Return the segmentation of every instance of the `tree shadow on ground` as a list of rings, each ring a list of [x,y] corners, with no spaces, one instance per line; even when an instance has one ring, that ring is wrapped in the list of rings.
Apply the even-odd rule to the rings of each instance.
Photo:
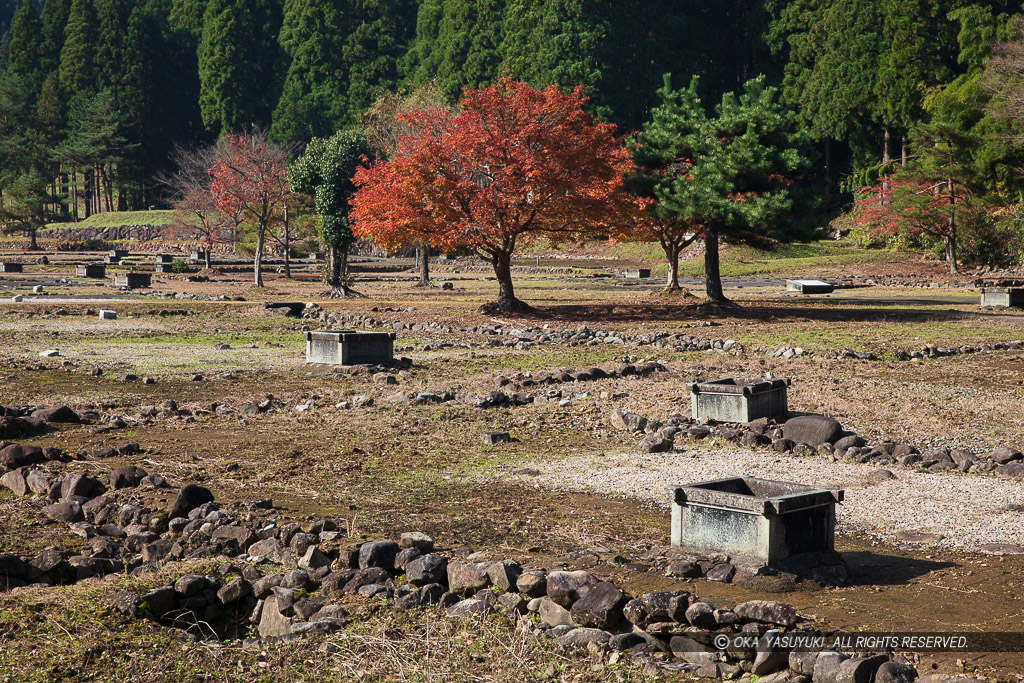
[[[956,566],[954,562],[879,553],[868,551],[848,551],[840,553],[850,570],[850,586],[879,585],[895,585],[904,583],[935,571]]]

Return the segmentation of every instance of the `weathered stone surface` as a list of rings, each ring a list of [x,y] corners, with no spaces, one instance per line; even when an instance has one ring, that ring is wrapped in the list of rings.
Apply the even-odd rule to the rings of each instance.
[[[537,598],[538,601],[536,610],[543,621],[553,627],[560,626],[566,626],[575,627],[576,625],[569,611],[556,603],[549,597]]]
[[[575,628],[565,633],[557,638],[559,645],[570,650],[587,650],[592,644],[601,647],[606,647],[611,639],[611,634],[603,630],[596,628]]]
[[[413,547],[407,547],[409,548],[404,548],[397,554],[394,562],[396,571],[404,571],[406,566],[411,562],[423,556],[424,553],[418,549]]]
[[[824,651],[819,654],[814,663],[814,667],[812,675],[812,680],[816,683],[838,683],[838,678],[841,664],[850,657],[842,653],[831,651]]]
[[[454,560],[447,565],[447,575],[449,591],[462,595],[472,594],[486,587],[491,583],[487,572],[489,565],[485,563],[472,564]]]
[[[164,586],[152,590],[141,597],[142,602],[147,606],[149,611],[153,616],[158,618],[162,616],[172,609],[176,600],[177,594],[172,586]]]
[[[582,570],[575,571],[554,571],[547,574],[547,595],[556,603],[566,608],[571,607],[573,603],[585,596],[599,581],[594,575]]]
[[[32,413],[32,417],[48,422],[59,423],[78,423],[81,421],[79,415],[73,410],[65,405],[56,405],[37,410]]]
[[[995,467],[994,471],[997,476],[1016,479],[1020,480],[1024,480],[1024,462],[1019,462],[1019,461]]]
[[[406,577],[413,586],[421,586],[434,583],[447,582],[447,559],[433,554],[427,554],[408,563],[405,567]]]
[[[42,512],[52,519],[70,524],[71,523],[84,520],[81,510],[81,504],[76,501],[70,501],[68,502],[56,503],[43,507]]]
[[[673,562],[668,565],[665,575],[677,578],[699,578],[702,573],[700,566],[695,562],[683,560]]]
[[[913,683],[917,678],[918,673],[915,667],[909,663],[893,662],[892,661],[881,664],[876,673],[874,683]]]
[[[506,592],[498,596],[497,601],[500,605],[511,612],[524,615],[527,611],[527,604],[523,597],[519,594],[514,592]]]
[[[302,557],[298,561],[298,566],[305,569],[314,570],[330,566],[331,560],[316,546],[310,546]]]
[[[630,599],[612,583],[606,581],[598,583],[581,598],[572,604],[570,612],[573,620],[582,626],[590,627],[607,630],[617,625],[622,619],[622,609]]]
[[[659,453],[672,452],[674,445],[673,440],[664,437],[658,434],[649,434],[638,443],[638,448],[641,453]]]
[[[354,593],[364,586],[374,584],[382,584],[391,578],[387,571],[379,567],[371,567],[358,570],[345,586],[342,590],[346,593]]]
[[[29,488],[26,480],[27,468],[19,468],[5,473],[0,479],[0,484],[8,489],[17,496],[26,496],[29,492]]]
[[[421,532],[404,532],[400,538],[400,544],[402,548],[415,548],[424,553],[430,553],[434,547],[434,540],[428,535]]]
[[[775,601],[754,600],[739,604],[734,608],[734,612],[743,619],[747,621],[755,621],[761,623],[791,627],[796,624],[797,617],[796,612],[792,605]]]
[[[718,563],[706,572],[705,576],[708,580],[726,583],[730,583],[735,575],[735,567],[730,563]]]
[[[837,683],[872,683],[879,667],[888,661],[888,656],[884,655],[851,658],[841,663],[838,671]]]
[[[282,614],[278,605],[278,596],[272,595],[263,602],[260,622],[258,628],[261,637],[278,636],[284,636],[291,634],[291,618]]]
[[[83,474],[74,474],[65,478],[61,485],[61,498],[66,500],[74,496],[80,496],[86,498],[92,498],[101,495],[105,492],[105,487],[98,480]]]
[[[718,625],[714,615],[714,610],[712,606],[703,602],[696,602],[688,607],[685,612],[686,620],[692,625],[698,628],[705,629],[715,629]]]
[[[243,526],[225,525],[214,529],[211,535],[211,541],[215,543],[228,543],[233,542],[238,548],[240,552],[245,552],[256,542],[258,537],[249,529]]]
[[[128,466],[113,470],[110,475],[110,485],[112,489],[132,488],[137,487],[140,483],[148,474],[145,470],[136,466]]]
[[[685,591],[663,591],[652,593],[643,594],[642,599],[647,611],[647,621],[650,623],[674,621],[673,614],[678,608],[678,600],[673,603],[674,599],[681,599],[685,602],[689,597],[689,593]],[[685,608],[683,613],[685,617]]]
[[[27,486],[30,492],[40,495],[45,495],[49,490],[52,484],[49,476],[41,470],[33,469],[28,471],[25,478]]]
[[[525,572],[517,579],[516,585],[518,590],[525,595],[532,598],[540,597],[546,595],[547,585],[547,573],[544,571],[538,571],[534,570]]]
[[[36,446],[27,446],[19,444],[9,444],[0,449],[0,466],[6,469],[15,469],[44,462],[46,458],[42,449]]]
[[[674,657],[683,661],[699,665],[714,662],[714,656],[710,648],[694,639],[686,636],[673,636],[670,641],[670,649]]]
[[[449,617],[458,617],[473,614],[481,614],[485,615],[493,612],[493,608],[486,601],[474,599],[465,599],[447,608],[446,613]]]
[[[180,578],[175,582],[174,586],[175,592],[184,597],[189,597],[197,594],[203,591],[207,586],[207,581],[203,576],[195,575],[187,575]]]
[[[641,628],[645,627],[649,620],[649,612],[646,604],[642,600],[632,599],[623,608],[623,613],[626,619],[632,624]]]
[[[616,429],[633,432],[642,431],[646,428],[648,422],[646,418],[635,414],[616,409],[612,411],[610,417],[611,423]]]
[[[917,679],[917,683],[984,683],[981,679],[967,677],[950,674],[927,674]]]
[[[793,673],[808,676],[812,676],[814,672],[814,667],[819,654],[817,651],[807,651],[795,650],[789,653],[788,664],[789,668]]]
[[[383,541],[375,541],[362,544],[359,550],[359,565],[360,569],[365,569],[371,567],[378,567],[388,570],[393,570],[395,557],[399,551],[399,545],[392,541],[385,540]]]
[[[206,503],[213,502],[215,498],[209,489],[193,484],[187,484],[182,486],[175,500],[167,511],[167,515],[169,519],[173,519],[177,517],[187,517],[190,511]]]
[[[252,593],[252,586],[246,579],[239,577],[227,583],[217,591],[217,598],[220,603],[225,605],[235,603],[240,599]]]
[[[821,415],[808,415],[791,418],[784,425],[784,437],[796,443],[806,443],[815,448],[823,443],[832,443],[838,440],[842,433],[842,427],[838,421]]]
[[[629,632],[631,633],[625,633],[613,635],[609,640],[608,645],[609,649],[619,651],[629,650],[645,642],[645,639],[637,633]]]
[[[493,585],[505,593],[517,591],[517,582],[523,571],[521,566],[516,562],[512,560],[502,560],[504,561],[494,563],[486,570],[491,583]]]
[[[998,447],[992,450],[991,459],[999,465],[1003,465],[1014,461],[1018,461],[1022,459],[1022,455],[1021,452],[1013,448],[1005,447]]]

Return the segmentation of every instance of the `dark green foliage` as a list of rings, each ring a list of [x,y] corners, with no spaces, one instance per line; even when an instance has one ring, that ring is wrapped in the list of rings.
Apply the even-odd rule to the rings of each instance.
[[[205,12],[202,36],[198,49],[198,64],[200,83],[200,107],[203,121],[207,129],[215,133],[242,129],[248,126],[264,127],[270,124],[270,114],[278,100],[277,69],[280,61],[276,38],[281,28],[281,7],[272,0],[210,0]]]
[[[318,0],[286,0],[284,7],[284,18],[279,42],[290,63],[285,79],[281,96],[275,111],[272,131],[274,139],[284,144],[304,142],[312,137],[328,135],[342,124],[348,116],[347,85],[347,69],[342,57],[345,47],[346,17],[344,3]]]
[[[739,94],[725,93],[713,117],[706,112],[699,96],[696,77],[685,90],[672,90],[668,75],[660,93],[663,103],[654,110],[651,120],[633,140],[635,158],[641,170],[642,192],[659,200],[657,211],[664,218],[673,218],[704,232],[706,248],[705,269],[708,299],[716,303],[724,303],[718,263],[718,239],[758,243],[769,237],[789,238],[786,227],[794,208],[792,184],[808,167],[808,138],[791,110],[779,103],[776,88],[766,87],[762,76],[747,82]]]
[[[422,84],[434,80],[450,101],[457,101],[464,88],[478,88],[491,84],[501,72],[501,57],[499,51],[502,40],[505,17],[505,0],[428,0],[420,6],[417,24],[416,53],[420,61],[415,78],[417,83]]]
[[[176,30],[181,30],[190,35],[197,45],[202,33],[204,16],[209,0],[173,0],[171,6],[169,17],[170,26]]]
[[[398,87],[401,76],[401,64],[413,36],[416,19],[416,3],[412,0],[349,0],[349,14],[346,21],[348,32],[343,52],[343,57],[348,78],[347,99],[347,121],[354,122],[360,113],[368,108],[380,93],[392,91]]]
[[[99,90],[98,83],[99,68],[96,59],[98,48],[98,21],[93,0],[73,0],[71,6],[65,33],[65,41],[61,51],[59,72],[60,76],[60,84],[65,97],[70,101],[74,101],[91,97]]]
[[[38,93],[46,76],[43,63],[42,42],[42,23],[31,0],[26,0],[14,18],[10,31],[9,51],[7,65],[8,72],[17,77],[25,80],[28,89],[33,97]]]
[[[61,52],[65,42],[65,28],[68,22],[72,0],[46,0],[41,14],[43,41],[42,47],[44,56],[43,61],[44,70],[48,73],[54,73],[59,66]]]
[[[352,180],[357,168],[367,164],[372,151],[364,134],[352,131],[344,131],[327,138],[314,138],[288,171],[293,190],[313,198],[318,216],[318,233],[323,244],[332,251],[332,266],[328,283],[333,287],[341,287],[341,269],[339,265],[339,254],[345,254],[354,239],[348,215],[350,207],[349,202],[356,190]]]

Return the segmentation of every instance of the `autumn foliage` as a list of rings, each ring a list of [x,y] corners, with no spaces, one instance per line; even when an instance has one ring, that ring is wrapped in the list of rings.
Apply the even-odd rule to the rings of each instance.
[[[208,171],[211,177],[210,192],[216,209],[221,215],[236,216],[255,231],[256,239],[254,271],[254,285],[262,287],[262,260],[268,225],[282,217],[285,205],[291,197],[287,174],[288,150],[270,142],[265,133],[258,132],[246,135],[232,134],[225,136],[214,164]]]
[[[524,307],[514,296],[510,269],[512,253],[525,241],[542,236],[557,242],[599,227],[616,215],[624,194],[622,178],[630,165],[630,158],[611,125],[596,123],[583,109],[586,99],[580,87],[567,94],[553,86],[541,90],[504,78],[489,88],[465,91],[458,115],[439,110],[417,111],[400,115],[409,126],[389,159],[357,172],[355,181],[359,189],[353,200],[354,232],[389,249],[421,240],[443,250],[470,249],[492,264],[500,286],[497,310],[516,310]]]

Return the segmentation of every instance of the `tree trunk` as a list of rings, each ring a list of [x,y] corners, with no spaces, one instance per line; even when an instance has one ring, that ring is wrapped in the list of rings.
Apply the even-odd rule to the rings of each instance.
[[[266,227],[263,226],[258,229],[258,235],[254,260],[254,287],[264,287],[262,273],[262,261],[265,242],[265,235]]]
[[[901,166],[905,167],[907,163],[907,138],[904,134],[901,138]]]
[[[73,212],[73,221],[77,223],[79,218],[78,199],[77,176],[77,168],[72,167],[69,184],[70,188],[71,200]]]
[[[32,228],[29,230],[30,236],[30,251],[38,251],[37,240],[37,228]]]
[[[499,295],[496,301],[484,307],[487,310],[493,310],[497,312],[524,312],[530,310],[529,306],[515,297],[514,288],[511,272],[511,251],[496,251],[491,253],[491,261],[499,286]]]
[[[290,259],[290,228],[288,214],[288,208],[285,204],[283,212],[283,224],[282,228],[283,232],[284,260],[285,277],[291,280]]]
[[[956,198],[953,179],[951,177],[947,179],[947,185],[949,193],[950,205],[945,250],[946,259],[950,274],[954,275],[958,274],[957,253],[957,228],[955,212],[956,210]]]
[[[825,207],[829,207],[831,204],[831,150],[830,139],[826,137],[824,141],[824,201]]]
[[[342,265],[341,260],[341,249],[335,246],[329,247],[328,286],[332,289],[337,289],[341,287]]]
[[[678,245],[672,244],[667,245],[662,244],[667,256],[667,274],[665,291],[670,292],[678,291],[680,288],[678,280],[678,267],[680,251]]]
[[[719,237],[717,231],[714,227],[708,226],[705,230],[705,269],[706,293],[708,300],[712,303],[720,305],[730,303],[725,296],[722,285],[720,271],[719,244]]]
[[[419,281],[417,286],[426,287],[430,287],[429,258],[429,244],[424,242],[417,249],[417,259],[419,271]]]
[[[211,268],[212,244],[208,245],[204,252],[205,266],[206,270]]]

